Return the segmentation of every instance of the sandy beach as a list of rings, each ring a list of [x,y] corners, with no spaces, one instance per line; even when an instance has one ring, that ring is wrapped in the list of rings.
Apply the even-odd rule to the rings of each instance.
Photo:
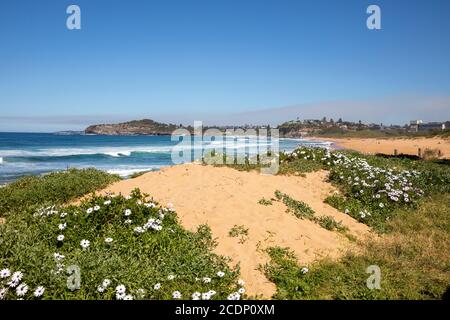
[[[161,204],[173,203],[183,226],[193,231],[202,223],[210,226],[214,237],[219,242],[215,252],[232,258],[231,265],[240,264],[242,278],[246,281],[248,293],[268,298],[272,296],[276,289],[274,284],[268,281],[258,267],[269,260],[263,249],[272,246],[290,247],[298,255],[300,264],[307,265],[319,258],[327,257],[336,258],[352,246],[351,242],[341,233],[329,231],[308,220],[301,220],[286,211],[285,205],[277,201],[271,205],[265,206],[258,203],[261,198],[269,199],[274,197],[274,191],[278,190],[305,202],[315,210],[317,216],[326,215],[332,216],[349,228],[351,234],[361,238],[368,234],[369,228],[323,202],[325,197],[335,191],[331,185],[325,181],[326,173],[322,171],[307,174],[306,177],[261,175],[256,172],[244,172],[225,167],[221,168],[196,164],[187,164],[165,168],[158,172],[150,172],[136,178],[117,182],[101,192],[109,192],[129,194],[135,187],[150,195]],[[249,236],[244,243],[240,243],[239,238],[229,237],[229,230],[236,225],[242,225],[249,229]]]
[[[450,158],[450,139],[436,138],[392,138],[388,139],[376,138],[327,138],[311,137],[312,139],[322,141],[330,141],[335,143],[338,147],[358,151],[363,153],[372,154],[380,153],[387,154],[393,154],[396,149],[398,154],[404,153],[402,154],[418,155],[418,151],[419,147],[423,151],[427,149],[436,150],[441,150],[441,158]]]

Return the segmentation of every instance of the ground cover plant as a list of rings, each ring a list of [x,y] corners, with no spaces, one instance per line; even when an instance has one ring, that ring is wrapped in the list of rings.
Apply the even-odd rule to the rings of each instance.
[[[309,205],[302,201],[296,200],[289,196],[290,195],[285,194],[278,190],[275,190],[275,197],[278,201],[282,201],[287,207],[287,212],[291,213],[295,216],[300,219],[305,219],[309,220],[318,224],[322,227],[330,231],[338,230],[337,231],[345,234],[349,229],[342,225],[342,222],[337,222],[333,217],[329,216],[315,216],[315,212]]]
[[[358,253],[349,252],[336,262],[328,259],[319,261],[309,266],[309,272],[305,272],[305,266],[299,264],[296,256],[287,248],[269,248],[268,253],[272,260],[262,267],[267,277],[276,284],[277,290],[274,299],[448,299],[450,287],[450,221],[449,217],[450,195],[437,195],[427,199],[419,209],[412,211],[408,209],[397,209],[391,220],[387,222],[391,231],[388,235],[362,243]],[[380,289],[370,289],[365,285],[370,274],[366,272],[370,265],[377,265],[381,271],[381,278]]]
[[[229,236],[232,237],[239,237],[239,243],[245,243],[245,242],[247,239],[249,233],[249,229],[242,225],[235,225],[230,229],[229,234]]]
[[[331,152],[322,148],[300,148],[290,153],[280,154],[281,163],[289,163],[299,158],[319,164],[324,169],[329,171],[329,180],[340,190],[340,195],[334,195],[329,197],[326,202],[362,222],[380,231],[385,231],[386,222],[391,218],[396,209],[407,208],[414,210],[428,196],[438,193],[446,193],[450,191],[450,170],[447,166],[427,161],[416,161],[408,159],[391,159],[375,156],[364,156],[358,153],[338,151]]]
[[[270,200],[263,198],[259,200],[258,203],[262,205],[267,206],[272,205],[272,200],[268,199]]]
[[[0,225],[0,299],[117,299],[121,300],[142,299],[238,299],[245,297],[244,281],[238,279],[238,269],[231,269],[227,264],[227,259],[211,252],[215,245],[208,226],[200,226],[196,232],[187,231],[179,225],[175,209],[169,204],[163,207],[136,190],[128,198],[120,195],[93,196],[77,205],[60,204],[48,206],[46,200],[44,206],[37,207],[31,204],[16,211],[11,207],[5,223]],[[55,189],[52,193],[45,189],[45,194],[56,203],[62,203],[68,194],[58,195],[59,190]],[[22,189],[26,195],[41,190],[42,186],[24,184]],[[35,183],[49,184],[45,177]],[[65,180],[68,185],[72,180]]]
[[[61,172],[56,172],[40,176],[27,176],[5,186],[0,189],[0,217],[5,216],[12,210],[15,215],[17,211],[26,210],[30,207],[38,206],[46,204],[50,205],[61,204],[97,190],[105,187],[111,183],[120,180],[120,177],[113,175],[94,169],[71,169]]]

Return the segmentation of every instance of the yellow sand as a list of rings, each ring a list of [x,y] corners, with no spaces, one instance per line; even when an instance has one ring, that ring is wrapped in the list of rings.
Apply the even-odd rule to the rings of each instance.
[[[352,245],[349,240],[339,233],[329,231],[310,221],[299,219],[287,212],[284,204],[275,201],[273,205],[265,206],[257,203],[262,198],[270,199],[274,197],[274,191],[279,190],[307,203],[315,210],[317,216],[330,215],[347,226],[352,234],[362,237],[368,233],[368,227],[341,213],[323,202],[324,198],[334,190],[330,184],[325,182],[326,172],[309,173],[306,177],[261,175],[256,172],[243,172],[228,168],[220,168],[195,164],[189,164],[165,168],[158,172],[148,173],[134,179],[120,181],[102,191],[127,194],[136,187],[149,194],[162,204],[173,203],[183,226],[194,231],[200,224],[208,224],[218,242],[215,252],[232,258],[232,265],[240,263],[242,277],[246,282],[247,292],[251,295],[259,295],[268,298],[276,291],[274,284],[268,281],[258,267],[269,261],[264,249],[270,246],[288,247],[295,251],[301,264],[309,264],[318,258],[327,256],[336,258]],[[243,244],[239,243],[239,238],[230,237],[228,233],[234,225],[243,225],[249,229],[249,237]]]
[[[418,149],[421,148],[423,154],[424,149],[440,150],[442,154],[441,158],[450,158],[450,139],[436,138],[416,138],[404,139],[396,138],[386,139],[364,138],[318,138],[316,139],[335,142],[339,146],[344,148],[358,151],[364,153],[373,154],[377,153],[394,154],[394,150],[397,150],[398,154],[403,153],[403,154],[418,155]]]

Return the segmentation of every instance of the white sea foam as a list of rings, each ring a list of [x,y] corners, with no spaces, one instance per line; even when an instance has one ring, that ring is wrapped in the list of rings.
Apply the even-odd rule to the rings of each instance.
[[[164,166],[149,166],[151,167],[139,168],[123,168],[107,169],[106,171],[111,174],[116,174],[122,177],[127,177],[135,173],[137,173],[147,171],[154,171]]]
[[[196,143],[190,146],[186,144],[154,146],[135,146],[113,147],[102,147],[94,148],[90,147],[84,148],[45,148],[33,150],[22,150],[16,149],[4,150],[0,150],[0,165],[5,157],[59,157],[66,156],[87,155],[102,154],[114,157],[129,157],[133,152],[148,153],[169,153],[175,150],[186,150],[213,149],[228,148],[236,149],[255,148],[259,146],[270,145],[270,141],[259,141],[253,138],[247,139],[239,136],[236,140],[232,139],[227,139],[205,142],[202,144]],[[297,141],[301,144],[319,146],[327,146],[331,142],[319,142],[300,139],[280,139],[280,143],[284,140],[290,140]]]

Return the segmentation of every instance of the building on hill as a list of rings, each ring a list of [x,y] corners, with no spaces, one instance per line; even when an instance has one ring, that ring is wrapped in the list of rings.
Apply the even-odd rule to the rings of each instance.
[[[443,131],[449,129],[449,127],[450,121],[444,122],[431,122],[425,123],[421,120],[411,120],[410,123],[409,127],[409,131],[415,132],[424,131]]]

